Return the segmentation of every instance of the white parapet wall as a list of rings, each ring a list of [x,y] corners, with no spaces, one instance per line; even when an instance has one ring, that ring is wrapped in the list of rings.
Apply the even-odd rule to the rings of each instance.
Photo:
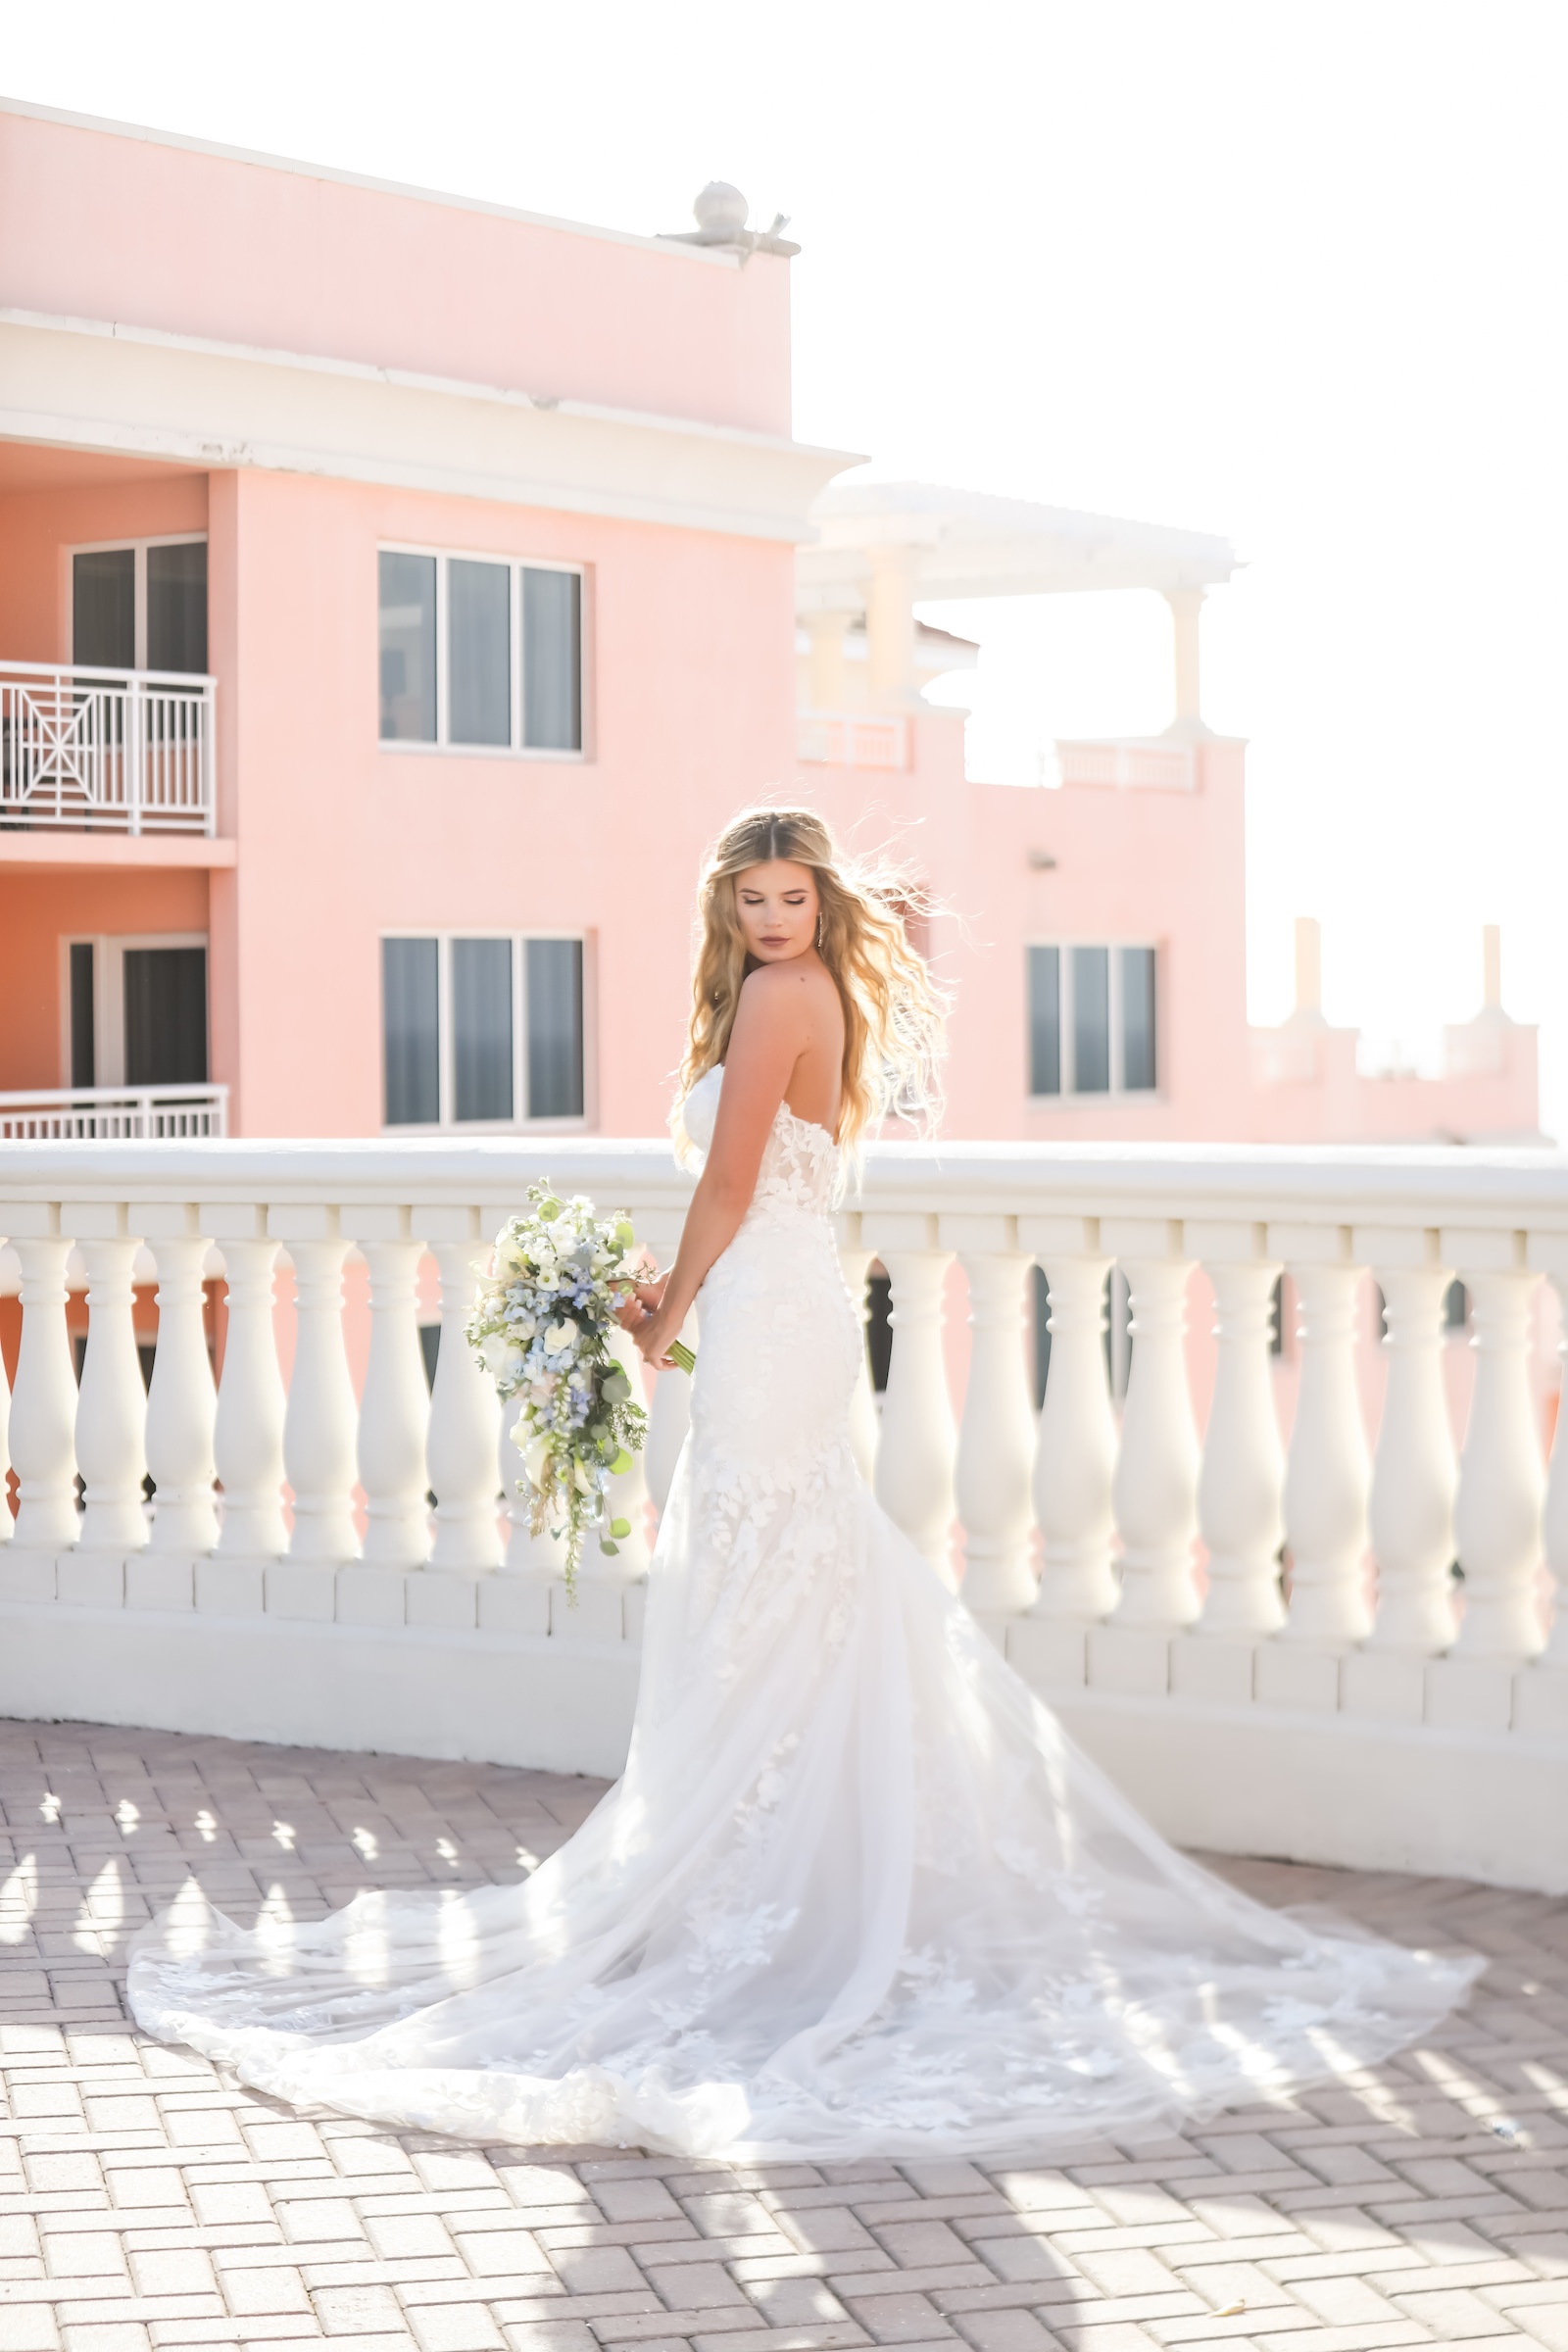
[[[1192,1845],[1568,1891],[1568,1446],[1545,1458],[1532,1352],[1541,1284],[1568,1289],[1568,1161],[1544,1152],[876,1145],[839,1224],[846,1277],[858,1296],[876,1259],[891,1279],[896,1337],[880,1418],[858,1397],[856,1439],[881,1500],[1079,1740],[1173,1838]],[[570,1610],[549,1540],[529,1535],[496,1398],[461,1338],[476,1258],[536,1176],[632,1213],[644,1238],[667,1252],[689,1196],[663,1146],[553,1136],[533,1142],[19,1144],[0,1149],[0,1227],[21,1268],[22,1337],[9,1423],[20,1508],[1,1520],[0,1711],[614,1774],[634,1713],[651,1523],[682,1442],[685,1376],[660,1376],[648,1457],[615,1499],[638,1533],[613,1562],[592,1554]],[[1456,1453],[1444,1383],[1446,1299],[1464,1283],[1474,1382]],[[1380,1292],[1382,1396],[1371,1426],[1357,1384],[1357,1305],[1371,1274]],[[368,1362],[357,1396],[344,1339],[343,1269],[357,1251],[368,1272]],[[1050,1377],[1036,1412],[1024,1344],[1034,1267],[1050,1285]],[[954,1413],[943,1316],[956,1257],[968,1295],[967,1374]],[[1112,1396],[1103,1305],[1114,1266],[1130,1302],[1130,1369]],[[443,1341],[429,1389],[416,1320],[418,1266],[439,1264]],[[1190,1298],[1214,1302],[1201,1436],[1191,1396]],[[160,1315],[151,1389],[144,1392],[132,1312],[151,1253]],[[221,1385],[213,1389],[202,1276],[221,1261],[226,1289]],[[67,1265],[86,1281],[89,1338],[78,1388],[67,1335]],[[1280,1274],[1292,1304],[1290,1443],[1279,1435]],[[291,1377],[279,1371],[275,1300],[294,1306]]]

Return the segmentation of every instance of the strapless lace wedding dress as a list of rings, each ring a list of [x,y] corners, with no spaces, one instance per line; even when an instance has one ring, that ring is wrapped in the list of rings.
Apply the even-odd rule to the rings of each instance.
[[[1413,1953],[1253,1903],[1168,1847],[1077,1749],[875,1502],[852,1460],[847,1418],[862,1342],[828,1222],[840,1155],[825,1131],[779,1109],[744,1224],[704,1284],[691,1425],[653,1558],[639,1708],[625,1775],[576,1835],[522,1884],[461,1894],[369,1893],[323,1922],[249,1934],[188,1893],[134,1944],[129,1994],[138,2023],[160,2038],[194,2045],[270,2093],[396,2125],[504,2142],[630,2144],[706,2156],[832,2160],[952,2152],[1058,2155],[1091,2139],[1147,2134],[1271,2089],[1375,2062],[1427,2031],[1461,1995],[1482,1963]],[[688,1099],[684,1124],[698,1151],[711,1138],[720,1072]]]

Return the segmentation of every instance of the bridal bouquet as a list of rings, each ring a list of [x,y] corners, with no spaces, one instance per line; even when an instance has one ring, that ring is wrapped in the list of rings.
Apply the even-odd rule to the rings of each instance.
[[[523,1460],[532,1498],[531,1531],[565,1534],[567,1601],[575,1606],[576,1570],[586,1531],[601,1526],[600,1550],[613,1554],[631,1527],[626,1519],[606,1519],[606,1494],[612,1478],[627,1471],[646,1438],[647,1416],[609,1342],[619,1305],[636,1282],[652,1278],[657,1266],[624,1215],[599,1219],[586,1197],[564,1200],[542,1184],[529,1187],[530,1213],[510,1219],[496,1239],[492,1271],[481,1281],[466,1329],[470,1346],[495,1379],[501,1398],[520,1396],[520,1414],[510,1435]],[[695,1359],[678,1342],[670,1353],[688,1373]]]

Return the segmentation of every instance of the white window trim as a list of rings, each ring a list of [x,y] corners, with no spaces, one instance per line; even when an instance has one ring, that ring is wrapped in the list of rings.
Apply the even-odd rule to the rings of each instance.
[[[444,547],[394,540],[377,540],[376,553],[408,554],[436,561],[436,734],[434,740],[417,741],[380,736],[377,699],[377,744],[380,751],[402,757],[416,756],[585,765],[592,763],[590,715],[593,706],[591,660],[590,567],[585,564],[522,555],[503,555],[495,551]],[[511,741],[507,746],[457,744],[449,739],[448,565],[453,560],[505,565],[510,571],[509,635]],[[524,745],[521,571],[544,570],[573,574],[579,578],[579,724],[582,745],[575,751]]]
[[[392,926],[378,933],[378,942],[392,939],[436,940],[438,952],[438,1096],[440,1114],[437,1123],[382,1123],[381,1135],[394,1138],[454,1134],[467,1136],[591,1132],[598,1124],[596,933],[592,930],[534,927],[515,933],[488,925],[440,930],[427,926]],[[455,940],[506,940],[512,945],[513,1007],[513,1103],[525,1105],[509,1120],[457,1120],[454,1114],[455,1057],[453,1031],[452,947]],[[526,943],[531,940],[567,940],[582,948],[583,1112],[576,1115],[530,1116],[526,1109]],[[381,1006],[381,1052],[385,1051],[384,1002]]]
[[[1028,1107],[1042,1110],[1088,1109],[1110,1102],[1149,1103],[1162,1100],[1164,1091],[1159,1074],[1164,1069],[1162,955],[1159,943],[1145,937],[1058,937],[1027,940],[1026,949],[1055,949],[1058,954],[1058,994],[1060,1093],[1027,1095]],[[1109,1089],[1080,1093],[1076,1087],[1073,989],[1073,949],[1104,948],[1108,959]],[[1124,1042],[1121,951],[1128,948],[1150,951],[1154,956],[1156,1084],[1152,1087],[1128,1088],[1124,1083]],[[1028,1019],[1028,967],[1026,956],[1026,1026]]]
[[[69,650],[67,666],[74,661],[74,558],[81,554],[132,550],[134,557],[134,669],[147,669],[147,555],[150,548],[176,545],[209,543],[209,534],[206,530],[170,533],[140,538],[117,537],[93,542],[75,543],[62,550],[64,567],[62,586],[63,618],[61,641]]]
[[[176,932],[152,934],[105,935],[71,933],[59,939],[60,1000],[60,1086],[72,1087],[70,952],[73,945],[89,944],[94,948],[94,1065],[96,1086],[120,1087],[125,1085],[123,957],[127,950],[201,948],[206,955],[208,1059],[211,1068],[213,1042],[210,935],[206,933]]]

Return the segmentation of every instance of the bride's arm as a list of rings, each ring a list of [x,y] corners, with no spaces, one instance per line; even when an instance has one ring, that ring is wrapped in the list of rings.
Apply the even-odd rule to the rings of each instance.
[[[679,1249],[657,1308],[632,1334],[645,1360],[662,1366],[710,1267],[733,1240],[755,1193],[763,1151],[799,1055],[809,1039],[806,993],[785,964],[760,967],[745,979],[728,1048],[712,1144],[686,1217]]]

